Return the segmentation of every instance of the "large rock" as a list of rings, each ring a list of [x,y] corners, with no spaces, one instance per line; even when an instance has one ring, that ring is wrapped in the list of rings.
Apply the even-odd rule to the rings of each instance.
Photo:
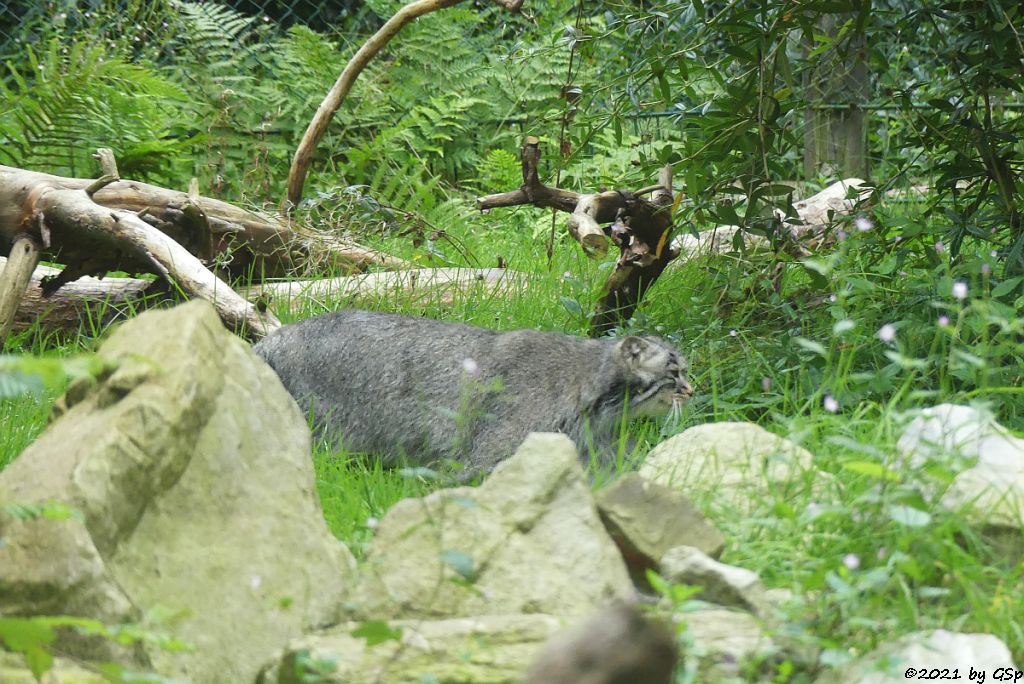
[[[649,454],[639,470],[640,475],[654,482],[694,495],[698,493],[709,494],[709,510],[727,512],[733,517],[736,511],[751,513],[759,504],[785,498],[791,490],[804,484],[802,476],[813,468],[813,457],[808,451],[751,423],[737,422],[721,422],[692,427],[656,446]]]
[[[630,472],[597,493],[596,500],[601,517],[624,557],[635,581],[641,581],[647,569],[658,569],[659,561],[669,549],[680,546],[696,547],[710,556],[718,557],[725,548],[724,537],[686,496],[676,490],[648,481],[638,474]]]
[[[763,585],[757,573],[746,569],[721,563],[708,556],[699,549],[687,546],[681,546],[669,550],[661,560],[660,564],[663,578],[673,583],[699,586],[703,589],[697,596],[701,599],[719,605],[744,609],[765,617],[769,614],[770,605]]]
[[[613,599],[630,597],[634,593],[624,562],[600,521],[572,442],[562,434],[530,434],[513,457],[500,464],[480,487],[441,490],[421,499],[407,499],[393,506],[381,520],[369,554],[361,568],[364,578],[354,600],[358,616],[365,618],[422,617],[455,617],[487,614],[544,613],[566,617],[584,616]]]
[[[552,616],[534,613],[530,615],[497,615],[441,620],[398,620],[387,623],[346,623],[322,633],[297,639],[271,664],[267,666],[256,684],[297,684],[312,681],[324,684],[421,684],[428,682],[447,684],[522,684],[524,672],[544,642],[560,628],[562,621]]]
[[[1024,528],[1024,440],[1013,436],[987,410],[973,407],[944,404],[921,411],[905,428],[896,446],[912,468],[919,468],[929,461],[938,461],[958,474],[941,498],[942,504],[953,511],[967,507],[967,512],[973,522],[999,527]]]
[[[997,681],[998,671],[1010,677],[999,681],[1021,681],[1013,678],[1017,672],[1007,646],[994,635],[979,633],[969,634],[938,630],[912,633],[882,646],[837,670],[825,673],[816,680],[816,684],[897,684],[915,680],[933,670],[946,673],[945,678],[953,678],[953,669],[958,669],[959,681]],[[984,674],[980,679],[971,675],[979,672]]]
[[[6,542],[0,549],[0,613],[80,615],[115,622],[135,622],[148,613],[178,613],[176,621],[153,628],[170,631],[196,648],[192,653],[168,653],[147,643],[135,653],[137,663],[196,682],[251,681],[261,660],[297,634],[335,618],[353,558],[328,532],[315,493],[306,421],[273,372],[242,342],[226,331],[208,303],[192,302],[169,311],[147,312],[116,329],[97,353],[108,369],[95,381],[74,383],[59,406],[63,415],[0,476],[0,500],[23,503],[62,502],[77,512],[77,517],[56,520],[46,516],[3,522],[0,534]],[[90,644],[70,644],[74,655],[108,657]]]

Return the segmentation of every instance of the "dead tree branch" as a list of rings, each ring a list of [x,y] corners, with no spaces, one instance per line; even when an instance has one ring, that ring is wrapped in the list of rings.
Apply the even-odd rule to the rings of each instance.
[[[667,247],[671,233],[672,175],[671,167],[667,166],[660,171],[659,184],[635,192],[613,190],[584,195],[545,185],[539,179],[538,165],[540,158],[539,139],[527,136],[521,149],[523,183],[518,190],[477,198],[477,207],[482,211],[503,207],[527,204],[569,212],[568,229],[589,257],[598,258],[607,254],[610,239],[621,251],[615,270],[605,284],[605,292],[591,320],[591,335],[603,334],[631,316],[647,290],[655,282],[674,255]],[[651,201],[638,196],[653,192]],[[602,224],[612,224],[607,228],[602,228]]]
[[[459,4],[462,0],[414,0],[400,9],[353,55],[339,77],[322,102],[306,130],[294,156],[287,181],[287,202],[294,208],[301,200],[304,184],[313,155],[331,120],[345,99],[359,75],[374,56],[406,25],[420,16]],[[523,0],[496,0],[497,4],[511,11],[519,11]]]
[[[228,284],[209,271],[197,257],[171,237],[146,222],[135,212],[103,206],[94,199],[104,190],[95,190],[92,197],[85,191],[93,185],[89,180],[67,179],[0,166],[0,247],[11,246],[25,234],[41,246],[40,255],[67,265],[60,274],[42,283],[44,297],[83,275],[102,275],[115,269],[134,273],[151,272],[165,278],[187,294],[205,299],[214,304],[225,323],[246,335],[258,337],[281,325],[273,315],[259,310],[237,295]],[[15,251],[5,273],[16,274],[3,277],[6,283],[17,275],[21,289],[17,296],[19,300],[23,296],[34,262],[27,269],[11,267],[23,259]]]

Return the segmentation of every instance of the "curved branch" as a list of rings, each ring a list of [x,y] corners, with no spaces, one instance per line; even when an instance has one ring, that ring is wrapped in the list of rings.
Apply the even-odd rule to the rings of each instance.
[[[312,157],[330,122],[344,100],[358,76],[373,57],[406,25],[419,16],[458,4],[464,0],[415,0],[397,11],[353,56],[321,104],[307,128],[294,156],[287,181],[287,200],[293,208],[301,201],[303,187]]]

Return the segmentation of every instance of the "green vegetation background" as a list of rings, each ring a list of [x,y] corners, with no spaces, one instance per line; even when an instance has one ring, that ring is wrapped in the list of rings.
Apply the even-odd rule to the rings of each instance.
[[[588,260],[564,233],[563,218],[527,206],[478,214],[473,196],[516,188],[521,180],[517,148],[524,134],[542,138],[546,181],[577,191],[648,186],[662,163],[672,160],[685,197],[676,214],[676,233],[735,223],[779,241],[773,214],[836,178],[804,176],[801,166],[802,70],[862,36],[876,102],[867,135],[873,181],[879,188],[873,207],[836,225],[835,247],[805,260],[770,250],[697,257],[665,273],[627,330],[668,336],[688,354],[698,393],[677,425],[635,424],[636,451],[623,454],[617,469],[630,469],[651,445],[692,425],[728,420],[754,421],[807,447],[834,480],[822,499],[795,499],[716,523],[745,542],[730,546],[723,560],[758,571],[768,585],[791,588],[799,597],[784,628],[793,636],[824,649],[820,666],[834,666],[901,633],[929,627],[995,633],[1024,661],[1024,577],[1020,561],[926,497],[919,484],[926,478],[950,479],[942,463],[912,472],[893,449],[907,411],[944,402],[986,404],[1010,429],[1022,429],[1022,243],[1018,205],[1022,191],[1020,84],[1013,66],[1022,49],[1013,36],[1020,9],[1008,4],[871,3],[733,3],[710,10],[701,3],[572,3],[559,0],[532,7],[533,17],[510,16],[484,4],[465,4],[409,26],[363,74],[322,144],[298,219],[427,266],[508,266],[531,274],[531,287],[519,297],[497,297],[470,290],[448,303],[383,299],[372,306],[502,329],[534,327],[585,335],[586,319],[612,263]],[[398,4],[374,0],[328,33],[241,14],[218,4],[124,1],[85,8],[57,6],[20,27],[21,42],[9,45],[0,106],[0,163],[73,176],[96,175],[91,153],[98,146],[114,147],[123,175],[180,189],[197,176],[203,193],[248,206],[277,206],[296,143],[316,106],[351,54]],[[383,469],[371,459],[318,447],[314,454],[320,495],[330,528],[359,555],[390,504],[438,486],[421,474]],[[60,379],[34,395],[0,399],[0,469],[42,431]],[[67,336],[33,329],[8,339],[4,351],[64,360],[94,349],[104,332],[87,323]],[[812,674],[788,662],[762,664],[749,680],[804,681]],[[848,19],[836,36],[815,33],[816,21],[840,8]],[[348,305],[328,301],[279,315],[287,321]],[[800,180],[795,198],[778,189],[778,180]],[[597,473],[598,487],[615,473]]]

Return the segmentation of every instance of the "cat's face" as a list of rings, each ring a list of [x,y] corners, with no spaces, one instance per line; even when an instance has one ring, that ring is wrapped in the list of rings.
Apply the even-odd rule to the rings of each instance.
[[[617,346],[618,352],[630,378],[629,412],[631,416],[662,416],[679,409],[693,394],[693,389],[687,379],[688,363],[681,354],[661,339],[631,336],[622,339]]]

